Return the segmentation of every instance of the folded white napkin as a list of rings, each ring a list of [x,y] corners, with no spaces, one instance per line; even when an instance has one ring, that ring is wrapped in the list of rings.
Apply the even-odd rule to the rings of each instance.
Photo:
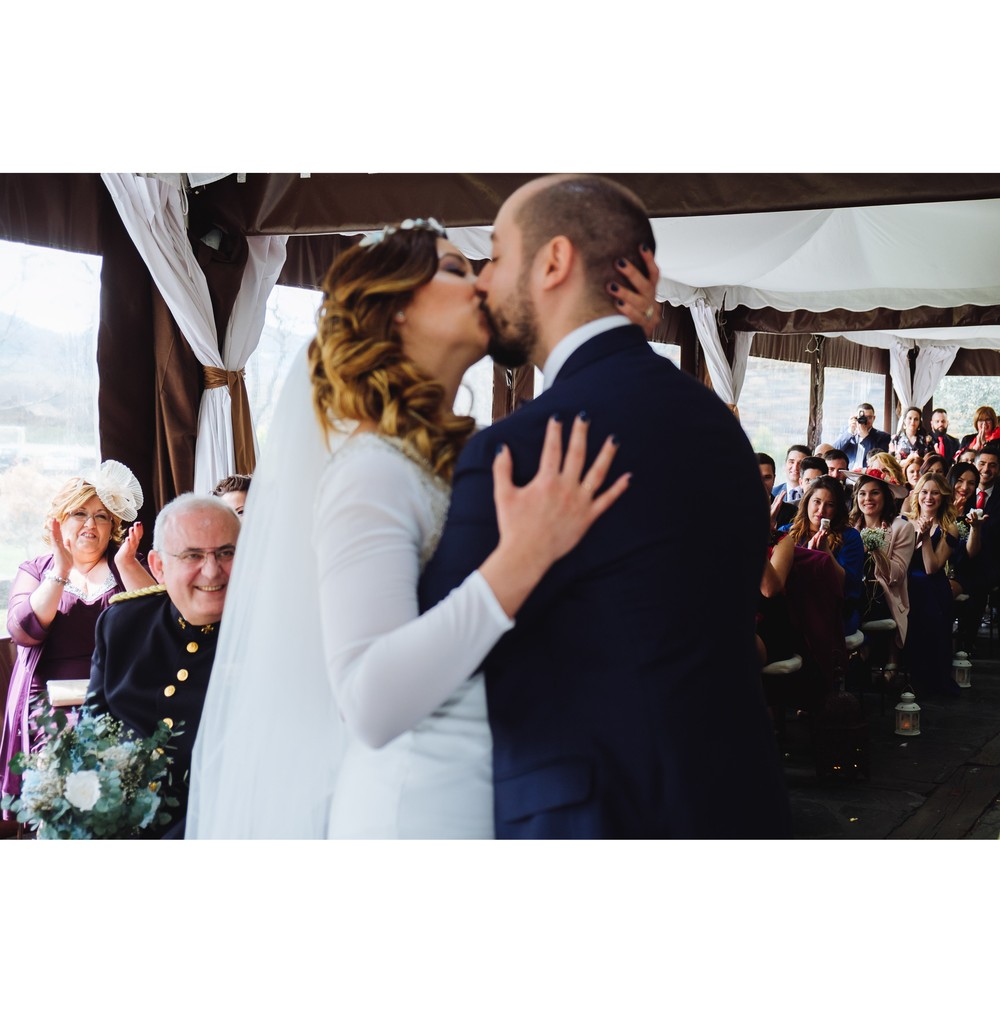
[[[77,679],[75,680],[52,680],[47,683],[47,688],[50,704],[55,707],[80,705],[84,702],[87,692],[89,681],[85,679]]]

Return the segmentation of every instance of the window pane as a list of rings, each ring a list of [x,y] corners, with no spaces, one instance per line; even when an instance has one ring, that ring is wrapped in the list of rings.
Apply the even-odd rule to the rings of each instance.
[[[773,457],[780,468],[790,445],[804,443],[808,424],[810,369],[808,364],[777,361],[755,357],[750,355],[745,381],[739,402],[740,420],[756,452],[763,452]]]
[[[98,462],[96,345],[99,316],[101,258],[0,240],[0,528],[0,610],[5,621],[9,586],[20,563],[49,550],[41,539],[42,523],[52,496],[67,480],[92,470]]]
[[[1000,409],[1000,384],[996,376],[945,376],[939,384],[932,401],[933,406],[947,409],[949,417],[949,434],[960,439],[965,435],[974,432],[973,418],[977,409],[982,406],[991,406],[996,410]]]
[[[885,378],[881,375],[845,369],[826,367],[824,378],[824,391],[823,418],[821,441],[831,444],[847,430],[849,420],[860,403],[869,403],[874,406],[877,428],[892,433],[895,429],[894,418],[888,421],[881,417],[884,405]]]

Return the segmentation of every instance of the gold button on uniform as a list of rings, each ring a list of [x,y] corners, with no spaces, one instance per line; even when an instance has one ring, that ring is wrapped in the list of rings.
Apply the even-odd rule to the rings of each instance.
[[[174,722],[172,718],[166,717],[162,721],[168,728],[172,729],[174,725]]]
[[[166,697],[171,697],[175,693],[176,689],[174,685],[169,685],[164,688],[163,693]]]
[[[199,647],[198,643],[192,641],[187,644],[186,648],[189,653],[194,653],[198,651]]]
[[[189,676],[189,671],[186,669],[179,669],[176,675],[177,680],[182,682],[187,680]]]

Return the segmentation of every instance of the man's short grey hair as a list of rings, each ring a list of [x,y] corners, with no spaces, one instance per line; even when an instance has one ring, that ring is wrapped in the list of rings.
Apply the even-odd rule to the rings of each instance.
[[[166,505],[157,515],[154,526],[153,539],[153,549],[162,554],[167,531],[176,517],[192,512],[205,510],[218,512],[234,522],[234,531],[238,535],[240,528],[239,518],[230,506],[217,497],[186,492],[178,496]]]

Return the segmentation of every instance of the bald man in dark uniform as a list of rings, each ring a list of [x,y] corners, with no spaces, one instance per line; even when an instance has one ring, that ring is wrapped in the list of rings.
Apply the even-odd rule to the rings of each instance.
[[[168,838],[183,838],[191,757],[216,649],[219,628],[240,525],[239,517],[221,499],[184,494],[167,505],[157,517],[149,560],[152,573],[161,585],[117,595],[98,621],[87,701],[97,710],[108,713],[138,733],[149,737],[161,720],[180,732],[169,744],[171,763],[165,795],[176,797],[180,805],[172,809],[173,819],[162,834]]]

